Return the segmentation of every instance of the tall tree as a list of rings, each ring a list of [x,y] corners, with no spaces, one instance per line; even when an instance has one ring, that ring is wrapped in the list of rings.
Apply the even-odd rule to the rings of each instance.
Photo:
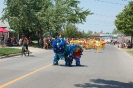
[[[54,18],[55,17],[53,22],[55,22],[52,24],[55,24],[53,27],[57,32],[59,29],[66,28],[64,27],[70,23],[76,24],[78,23],[82,23],[86,21],[86,18],[87,16],[93,14],[87,9],[88,10],[83,10],[83,8],[78,7],[78,4],[80,4],[80,1],[76,0],[54,0],[55,4],[54,5],[55,9],[54,14],[55,14]]]
[[[89,30],[88,31],[87,35],[89,36],[89,35],[93,34],[93,31]]]
[[[43,0],[45,1],[39,0],[5,0],[5,2],[6,8],[3,9],[4,13],[1,19],[4,21],[5,20],[7,20],[11,28],[15,29],[14,30],[19,32],[20,33],[24,33],[29,36],[29,32],[35,31],[39,31],[42,32],[43,28],[44,30],[46,26],[44,26],[45,20],[44,22],[45,18],[43,18],[45,15],[41,13],[44,13],[48,7],[52,4],[50,1],[51,0]]]
[[[81,2],[77,0],[5,0],[6,8],[5,7],[3,11],[4,13],[2,17],[2,20],[7,20],[9,23],[10,27],[14,29],[19,32],[24,32],[26,31],[31,32],[35,30],[39,30],[42,32],[49,32],[56,33],[64,27],[69,23],[75,23],[73,24],[81,23],[85,22],[87,16],[93,14],[87,9],[88,10],[83,10],[83,8],[78,7],[78,4]]]
[[[128,5],[126,6],[125,6],[124,10],[121,10],[123,11],[119,13],[116,17],[117,19],[115,21],[116,28],[126,35],[130,35],[131,37],[131,44],[132,44],[133,30],[133,1],[130,1]]]
[[[125,6],[124,10],[121,10],[123,11],[119,13],[116,17],[117,19],[115,21],[116,28],[125,34],[133,36],[133,1],[130,1],[128,5],[126,6]]]
[[[121,31],[117,29],[113,29],[112,34],[121,34]]]
[[[67,24],[65,29],[64,32],[64,36],[68,38],[77,38],[79,33],[78,30],[78,29],[74,24],[68,23],[70,24]]]

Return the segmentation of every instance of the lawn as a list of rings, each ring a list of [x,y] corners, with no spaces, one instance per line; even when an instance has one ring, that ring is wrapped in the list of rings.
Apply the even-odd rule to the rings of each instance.
[[[9,55],[10,54],[14,54],[21,53],[21,49],[11,48],[0,48],[0,56]]]
[[[131,49],[132,50],[128,50],[127,52],[133,55],[133,50]]]
[[[133,49],[131,48],[121,48],[124,50],[128,53],[133,55]]]

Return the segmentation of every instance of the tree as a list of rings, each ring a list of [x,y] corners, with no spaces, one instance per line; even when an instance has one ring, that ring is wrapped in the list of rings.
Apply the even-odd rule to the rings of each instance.
[[[131,37],[131,44],[132,44],[133,30],[133,1],[130,1],[128,5],[126,6],[125,7],[123,11],[119,13],[116,17],[117,19],[115,21],[116,28],[122,32],[122,33],[126,35],[130,35]]]
[[[54,0],[55,4],[54,6],[55,10],[53,11],[55,15],[53,20],[54,20],[52,24],[54,24],[53,29],[56,29],[52,31],[57,31],[61,29],[65,28],[65,26],[66,26],[70,23],[74,24],[81,23],[85,22],[86,20],[86,16],[93,14],[87,9],[88,10],[83,10],[83,8],[78,7],[78,4],[80,4],[80,1],[76,0]]]
[[[121,31],[117,29],[113,29],[112,34],[121,34]]]
[[[116,28],[122,32],[123,33],[127,35],[129,35],[133,36],[133,1],[130,1],[128,5],[126,6],[125,7],[123,11],[119,13],[116,17],[115,24]]]
[[[45,20],[44,22],[45,18],[43,18],[45,15],[41,13],[45,13],[43,12],[47,11],[48,6],[52,5],[51,4],[50,0],[44,0],[42,3],[42,0],[5,0],[5,3],[7,7],[3,9],[4,13],[1,19],[3,20],[7,20],[11,28],[12,28],[16,31],[20,32],[24,33],[23,32],[27,33],[29,32],[41,30],[45,29],[46,26],[44,26]]]
[[[88,31],[87,35],[89,36],[89,35],[93,34],[93,31],[89,30]]]
[[[78,29],[74,24],[68,23],[70,24],[67,24],[65,29],[64,32],[64,36],[68,38],[77,38],[79,33],[78,30]]]
[[[106,34],[111,34],[108,32],[106,32]]]
[[[87,16],[93,14],[87,9],[88,10],[83,10],[83,8],[78,7],[78,4],[81,2],[77,0],[5,0],[5,3],[7,7],[3,10],[4,13],[1,19],[3,20],[7,20],[7,22],[9,22],[10,27],[14,29],[19,32],[27,32],[38,31],[39,29],[40,33],[44,33],[50,32],[50,34],[57,34],[58,31],[63,29],[69,23],[77,24],[78,23],[82,23],[86,21],[86,18]]]
[[[95,35],[97,32],[94,32]]]

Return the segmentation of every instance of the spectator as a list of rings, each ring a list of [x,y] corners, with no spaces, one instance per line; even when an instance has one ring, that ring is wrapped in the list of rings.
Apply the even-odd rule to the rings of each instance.
[[[29,44],[33,43],[32,42],[31,38],[29,36]]]
[[[2,32],[1,39],[1,44],[3,48],[4,46],[4,34]]]
[[[14,45],[18,45],[16,38],[14,36],[14,43],[13,41]]]
[[[42,48],[43,46],[43,39],[40,37],[39,42],[39,44]]]

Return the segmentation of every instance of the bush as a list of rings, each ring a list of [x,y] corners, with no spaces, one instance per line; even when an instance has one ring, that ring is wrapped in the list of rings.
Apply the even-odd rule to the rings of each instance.
[[[38,40],[40,38],[36,36],[32,36],[30,37],[32,41]]]

